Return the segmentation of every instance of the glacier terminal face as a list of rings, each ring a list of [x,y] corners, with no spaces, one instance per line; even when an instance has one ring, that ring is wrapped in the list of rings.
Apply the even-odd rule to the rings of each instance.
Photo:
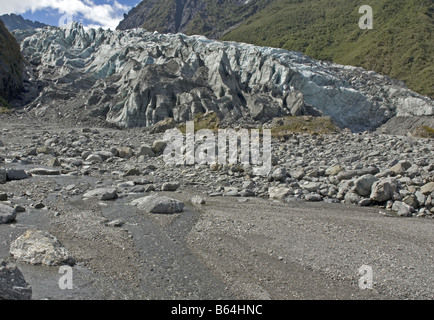
[[[434,105],[432,99],[414,93],[399,82],[371,71],[311,59],[301,53],[240,43],[214,41],[201,36],[187,36],[183,34],[161,34],[140,29],[120,30],[86,29],[76,22],[64,27],[50,27],[29,31],[16,31],[15,36],[21,43],[21,50],[28,63],[29,81],[38,84],[37,96],[25,107],[39,114],[71,112],[68,116],[77,117],[78,112],[90,118],[98,117],[122,127],[135,127],[150,126],[167,117],[174,118],[177,122],[190,121],[197,112],[215,111],[221,119],[230,123],[240,119],[263,123],[280,116],[314,113],[332,117],[341,128],[348,127],[354,131],[373,130],[394,116],[434,116]]]

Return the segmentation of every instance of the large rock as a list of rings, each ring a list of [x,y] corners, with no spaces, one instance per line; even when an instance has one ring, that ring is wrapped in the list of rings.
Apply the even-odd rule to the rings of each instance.
[[[3,224],[11,222],[15,220],[17,214],[15,209],[6,205],[2,204],[0,204],[0,224]]]
[[[281,187],[270,187],[268,190],[270,199],[283,199],[287,197],[287,196],[291,194],[292,190],[291,188]]]
[[[106,161],[108,159],[113,157],[114,156],[113,152],[105,151],[99,151],[92,153],[98,156],[104,161]],[[114,148],[114,149],[116,156],[119,154],[117,148]]]
[[[311,193],[313,194],[308,194],[305,196],[305,200],[309,202],[318,202],[322,201],[322,199],[321,195],[320,195],[316,193]]]
[[[31,286],[27,283],[23,275],[16,265],[10,262],[7,262],[3,260],[0,260],[0,300],[30,300],[32,296],[32,290]]]
[[[30,173],[33,175],[52,176],[55,175],[61,175],[61,174],[60,170],[52,169],[40,168],[36,168],[34,169],[29,170],[29,174]]]
[[[372,191],[370,197],[371,200],[378,202],[384,202],[388,200],[392,199],[393,196],[397,189],[397,180],[394,178],[385,178],[376,182],[372,185]]]
[[[349,192],[345,195],[344,199],[346,203],[357,204],[361,201],[361,197],[357,194],[353,192]]]
[[[275,181],[283,181],[287,176],[287,172],[285,168],[281,167],[282,168],[277,168],[273,171],[272,176]]]
[[[301,186],[304,190],[305,189],[310,192],[317,192],[321,186],[321,183],[315,182],[310,182],[306,184]]]
[[[5,169],[0,167],[0,184],[2,184],[6,183],[7,179],[7,173]]]
[[[199,204],[197,205],[205,204],[206,202],[206,200],[198,195],[194,195],[191,199],[192,204]]]
[[[370,195],[372,186],[378,179],[372,175],[371,174],[367,174],[360,177],[355,180],[354,185],[354,192],[361,196],[366,196]]]
[[[341,171],[337,176],[337,180],[340,181],[345,180],[349,180],[358,175],[358,172],[355,170],[350,170],[346,171]]]
[[[184,203],[175,199],[170,198],[165,196],[152,195],[134,200],[133,200],[131,204],[137,206],[139,209],[149,213],[163,214],[167,214],[178,213],[183,212],[184,207]]]
[[[302,168],[296,168],[291,170],[290,171],[290,176],[295,179],[299,180],[303,178],[306,174],[305,170]]]
[[[150,145],[142,145],[139,149],[137,156],[141,156],[142,155],[150,157],[154,157],[155,156],[155,152],[154,151]]]
[[[54,149],[48,146],[44,146],[42,147],[38,147],[36,150],[38,155],[39,154],[47,154],[45,155],[53,154],[55,153]]]
[[[112,200],[117,199],[118,196],[116,188],[96,188],[98,189],[91,190],[87,192],[83,195],[83,198],[96,198],[100,200]]]
[[[392,206],[392,210],[396,212],[400,216],[405,216],[405,217],[413,215],[411,213],[411,212],[413,209],[411,206],[403,202],[399,201],[395,201]]]
[[[129,147],[121,147],[116,149],[118,149],[118,157],[123,158],[129,159],[130,158],[133,156],[133,150]]]
[[[389,169],[393,172],[398,175],[398,174],[402,174],[406,172],[411,166],[411,163],[407,161],[401,161],[395,165],[391,168]]]
[[[430,182],[426,184],[421,187],[420,192],[425,195],[428,195],[432,193],[433,191],[434,193],[434,182]]]
[[[325,174],[327,176],[334,176],[339,174],[343,169],[341,165],[335,165],[326,169]]]
[[[416,196],[414,195],[407,195],[402,199],[402,203],[403,202],[411,207],[416,208],[420,207],[419,206],[419,203]]]
[[[91,154],[87,157],[86,157],[85,161],[96,163],[100,163],[104,161],[103,160],[98,154]]]
[[[164,191],[175,191],[180,187],[180,183],[176,181],[172,182],[169,182],[163,183],[161,190]]]
[[[7,179],[10,180],[20,180],[27,179],[28,177],[27,173],[22,169],[8,169],[7,172]]]
[[[434,104],[432,100],[412,92],[402,84],[380,75],[362,69],[314,60],[300,53],[240,43],[212,41],[202,36],[188,36],[181,34],[161,34],[139,29],[125,31],[96,29],[87,29],[75,22],[65,27],[16,32],[14,36],[21,41],[23,56],[35,66],[35,81],[46,88],[29,107],[43,108],[44,112],[57,116],[56,108],[61,102],[75,98],[86,102],[86,108],[71,115],[85,119],[103,117],[109,122],[122,127],[151,126],[169,117],[179,123],[193,119],[195,113],[213,111],[223,120],[255,119],[264,122],[276,117],[314,110],[332,118],[340,127],[347,127],[358,131],[376,128],[395,115],[434,116]]]
[[[57,239],[57,238],[45,231],[37,230],[28,230],[11,244],[10,251],[11,256],[18,261],[35,265],[39,265],[41,264],[49,266],[70,265],[74,265],[74,260],[69,252]]]
[[[167,145],[167,142],[163,140],[157,140],[153,142],[152,148],[154,152],[158,154],[163,152]]]

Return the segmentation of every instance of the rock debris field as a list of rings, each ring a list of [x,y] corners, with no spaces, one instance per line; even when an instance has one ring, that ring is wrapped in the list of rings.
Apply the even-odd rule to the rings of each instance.
[[[434,299],[433,253],[434,181],[434,140],[374,133],[353,133],[345,131],[331,135],[291,134],[287,140],[272,140],[272,167],[268,176],[254,176],[251,167],[238,165],[165,165],[162,154],[165,146],[162,133],[151,133],[145,128],[120,129],[42,125],[33,118],[13,114],[2,116],[0,135],[0,260],[0,299],[189,299],[241,298],[248,299],[387,298]],[[374,286],[370,291],[358,288],[358,267],[370,264],[374,270]],[[62,264],[72,266],[74,274],[74,290],[59,290],[59,268]],[[18,282],[18,286],[10,286],[11,273]]]

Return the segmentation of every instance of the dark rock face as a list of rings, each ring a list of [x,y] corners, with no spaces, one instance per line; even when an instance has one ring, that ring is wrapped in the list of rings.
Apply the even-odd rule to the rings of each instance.
[[[5,106],[6,102],[7,101],[17,96],[21,91],[23,87],[22,80],[23,64],[19,45],[15,39],[9,32],[2,21],[0,19],[0,107]]]
[[[39,96],[27,105],[27,110],[33,109],[37,117],[47,116],[74,121],[101,119],[121,127],[136,127],[151,126],[167,118],[173,118],[177,123],[192,120],[195,114],[213,111],[228,124],[238,121],[264,123],[276,117],[305,114],[330,116],[338,126],[358,131],[375,129],[394,116],[432,116],[434,112],[433,101],[411,91],[401,84],[381,75],[358,68],[317,61],[296,52],[238,43],[213,41],[201,36],[151,33],[141,29],[123,31],[97,30],[92,29],[85,31],[81,25],[75,24],[66,27],[40,29],[36,31],[18,31],[14,34],[21,42],[23,53],[28,61],[35,67],[34,81],[42,84]]]
[[[0,300],[30,300],[32,296],[32,289],[29,284],[25,281],[24,276],[15,264],[2,260],[0,260]]]
[[[34,22],[30,20],[26,19],[19,15],[13,14],[5,14],[0,16],[0,21],[1,19],[4,23],[7,29],[11,32],[17,30],[24,30],[40,28],[46,27],[47,25],[43,23],[36,21]]]
[[[127,14],[124,14],[124,18],[119,24],[117,30],[124,30],[142,27],[150,31],[156,31],[164,33],[184,33],[189,35],[196,34],[206,35],[208,37],[216,39],[235,26],[257,12],[257,11],[273,1],[274,0],[256,0],[252,1],[238,0],[227,0],[223,1],[205,0],[178,0],[174,1],[170,0],[145,0],[140,3]]]

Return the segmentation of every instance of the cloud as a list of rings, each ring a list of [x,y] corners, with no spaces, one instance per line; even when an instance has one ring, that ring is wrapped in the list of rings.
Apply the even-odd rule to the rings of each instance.
[[[122,4],[115,0],[109,0],[104,4],[95,4],[95,0],[21,0],[17,1],[5,0],[0,0],[0,14],[11,13],[21,14],[30,11],[34,12],[38,10],[49,9],[57,10],[61,14],[65,14],[73,16],[79,16],[84,20],[92,22],[92,25],[96,25],[105,28],[115,29],[119,22],[123,17],[123,12],[128,12],[131,7]]]

